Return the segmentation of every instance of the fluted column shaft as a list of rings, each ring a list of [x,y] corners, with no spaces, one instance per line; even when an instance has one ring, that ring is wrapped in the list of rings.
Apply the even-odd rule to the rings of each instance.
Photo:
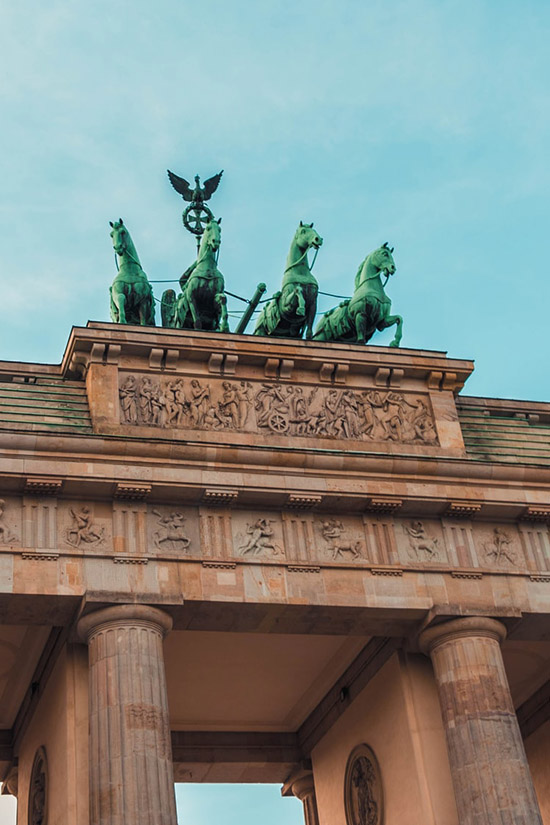
[[[303,804],[305,825],[319,825],[319,820],[316,799],[313,773],[308,771],[300,773],[288,781],[287,785],[293,795],[302,801]]]
[[[162,643],[163,637],[171,628],[171,617],[158,609],[141,605],[119,605],[88,614],[80,620],[78,628],[82,639],[89,645],[90,825],[177,825],[168,710]]]
[[[431,656],[438,687],[460,825],[541,825],[542,821],[504,667],[500,646],[506,634],[504,625],[492,619],[475,617],[453,620],[426,630],[420,636],[421,648]]]

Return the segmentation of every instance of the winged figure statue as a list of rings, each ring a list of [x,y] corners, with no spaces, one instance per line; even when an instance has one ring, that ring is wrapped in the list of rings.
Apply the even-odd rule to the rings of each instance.
[[[169,179],[173,187],[183,198],[186,201],[197,204],[201,204],[210,199],[213,194],[216,190],[223,174],[223,170],[205,181],[202,188],[200,184],[200,178],[197,174],[194,179],[196,187],[192,188],[189,182],[185,179],[168,170],[167,171]]]

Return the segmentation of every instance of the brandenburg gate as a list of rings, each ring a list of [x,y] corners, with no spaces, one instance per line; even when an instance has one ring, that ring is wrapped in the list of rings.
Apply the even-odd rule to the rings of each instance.
[[[256,336],[222,331],[227,317],[219,286],[209,315],[193,305],[190,285],[206,258],[205,237],[219,238],[219,223],[207,222],[194,271],[182,275],[182,296],[165,297],[162,328],[129,316],[129,293],[112,284],[114,323],[92,322],[72,330],[60,365],[0,361],[0,769],[4,792],[16,795],[19,825],[176,825],[174,782],[280,782],[283,794],[302,799],[306,825],[550,825],[550,404],[468,396],[463,389],[474,365],[441,352],[363,344],[373,331],[358,317],[350,340],[336,309],[311,338],[308,281],[287,283],[262,312]],[[123,221],[113,224],[114,250],[123,259]],[[388,276],[395,269],[386,243],[376,254]],[[357,275],[356,291],[371,278],[368,256]],[[297,230],[319,248],[313,227],[302,224]],[[304,260],[297,251],[285,270],[296,274]],[[397,324],[399,345],[402,319],[387,314],[376,323]],[[353,300],[338,308],[352,314]]]

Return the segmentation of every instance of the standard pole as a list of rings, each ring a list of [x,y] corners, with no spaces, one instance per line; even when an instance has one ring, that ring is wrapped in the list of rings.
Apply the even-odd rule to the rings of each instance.
[[[235,330],[235,334],[243,334],[249,322],[251,317],[267,287],[265,283],[259,283],[254,294],[240,320]]]

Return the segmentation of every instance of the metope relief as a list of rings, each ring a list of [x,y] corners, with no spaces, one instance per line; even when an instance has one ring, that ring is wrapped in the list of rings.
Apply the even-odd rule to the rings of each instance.
[[[5,499],[0,499],[0,544],[19,544],[19,539],[8,521],[8,516],[6,512],[7,507]]]
[[[71,518],[71,524],[64,531],[64,539],[67,544],[77,548],[102,544],[104,540],[105,529],[94,521],[89,506],[84,506],[79,509],[71,507],[69,509],[69,514]]]
[[[506,531],[499,527],[495,527],[492,532],[489,538],[481,541],[481,545],[486,564],[490,566],[517,566],[518,562],[518,558],[514,540],[512,536]]]
[[[184,508],[175,506],[161,505],[148,508],[147,521],[148,546],[163,555],[178,556],[201,556],[201,545],[198,524],[198,511],[192,508]]]
[[[173,511],[164,515],[157,510],[152,510],[153,514],[157,519],[157,528],[153,533],[153,540],[156,547],[161,550],[166,549],[173,551],[185,551],[190,545],[191,541],[186,534],[184,526],[186,518],[181,512]]]
[[[407,524],[403,524],[403,529],[408,539],[409,551],[409,556],[416,561],[440,561],[440,539],[430,533],[421,521],[414,520]]]
[[[205,381],[194,378],[153,379],[148,376],[127,375],[121,379],[119,393],[122,424],[160,427],[259,432],[267,434],[438,445],[438,441],[433,417],[427,397],[392,391],[337,389],[268,383],[254,385],[247,381]]]
[[[332,560],[364,560],[366,556],[364,540],[360,539],[355,536],[351,536],[349,531],[342,521],[335,518],[331,518],[322,521],[318,526],[324,543],[325,555],[327,550]]]
[[[234,545],[237,555],[246,559],[255,558],[275,558],[282,559],[284,556],[280,522],[277,520],[264,517],[242,519],[237,517],[234,525]]]

